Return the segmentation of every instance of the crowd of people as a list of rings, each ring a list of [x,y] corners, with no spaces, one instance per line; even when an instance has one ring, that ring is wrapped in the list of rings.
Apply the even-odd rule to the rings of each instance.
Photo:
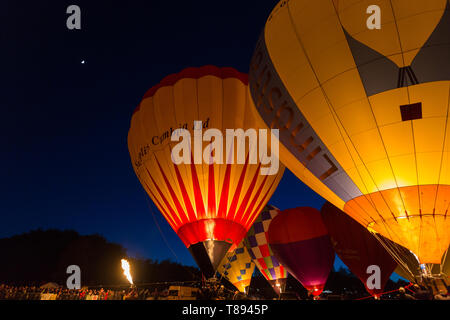
[[[119,290],[103,289],[90,289],[86,288],[80,289],[54,288],[45,288],[30,286],[10,286],[0,284],[0,300],[151,300],[167,296],[168,292],[166,291],[159,292],[154,290],[132,288]]]
[[[440,290],[437,294],[433,294],[433,292],[425,287],[415,284],[411,289],[402,287],[399,288],[397,296],[397,299],[402,300],[450,300],[450,289],[444,290]]]
[[[114,290],[110,289],[91,289],[87,288],[77,289],[70,289],[59,287],[47,288],[49,287],[23,286],[12,286],[0,284],[0,300],[151,300],[166,299],[170,298],[168,289],[161,290],[144,288],[139,289],[135,287]],[[415,284],[414,286],[402,287],[397,291],[381,297],[382,300],[450,300],[450,290],[441,291],[435,295],[425,287]],[[217,286],[217,288],[211,287],[199,288],[196,295],[196,299],[203,300],[212,300],[259,299],[255,296],[248,296],[237,291],[233,292],[226,289],[222,286]],[[287,300],[293,300],[301,299],[296,294],[294,298],[291,297]],[[330,296],[335,300],[338,296]],[[308,296],[308,300],[314,298]],[[342,296],[337,300],[343,300]],[[324,296],[322,299],[329,298]]]

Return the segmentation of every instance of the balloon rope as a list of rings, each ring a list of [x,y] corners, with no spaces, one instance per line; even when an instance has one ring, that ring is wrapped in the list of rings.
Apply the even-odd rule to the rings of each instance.
[[[181,261],[178,257],[175,252],[171,247],[163,233],[161,229],[157,220],[150,202],[146,193],[145,196],[148,206],[153,217],[153,219],[160,233],[160,234],[164,241],[166,245],[175,257],[177,262],[181,264],[191,275],[194,279],[196,277],[194,273],[181,263]]]
[[[444,267],[445,261],[446,261],[449,249],[447,249],[444,254],[443,258],[441,262],[440,269],[440,273],[446,275],[446,276],[450,276],[450,275],[445,274],[443,269]]]
[[[160,233],[160,234],[164,241],[166,245],[175,257],[178,262],[180,262],[180,260],[173,249],[172,249],[162,231],[157,220],[150,202],[147,195],[145,195],[147,203],[148,206],[152,215],[154,221]]]
[[[393,247],[395,246],[393,245],[391,246],[387,243],[380,237],[379,238],[378,234],[373,234],[373,235],[382,245],[390,254],[396,261],[403,270],[408,273],[413,277],[411,278],[415,278],[414,274],[410,269],[407,263],[402,260],[399,253],[394,251],[398,248]]]

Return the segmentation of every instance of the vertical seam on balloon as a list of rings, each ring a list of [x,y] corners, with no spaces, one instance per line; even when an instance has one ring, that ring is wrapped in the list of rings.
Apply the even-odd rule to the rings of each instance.
[[[299,36],[290,11],[290,7],[288,2],[287,7],[291,25],[293,26],[294,30],[297,40],[302,48],[303,52],[314,75],[318,84],[318,88],[320,88],[326,100],[335,121],[336,122],[336,118],[335,112],[331,105],[331,102],[325,92],[313,67],[310,59]],[[355,161],[352,156],[349,149],[348,152],[354,164],[357,171],[360,176],[361,180],[365,187],[367,192],[367,195],[361,192],[364,197],[372,204],[372,206],[378,214],[383,221],[384,218],[379,212],[374,204],[370,194],[366,185],[357,166]],[[355,147],[354,148],[360,159],[367,171],[372,180],[373,184],[378,188],[373,178],[365,165]],[[348,147],[344,137],[339,127],[336,123],[344,143],[348,150]],[[362,208],[365,213],[374,221],[377,221],[374,219]],[[347,135],[353,146],[353,144],[348,134]],[[345,132],[345,128],[341,125]],[[367,197],[370,197],[369,201]]]
[[[406,213],[406,207],[402,195],[398,186],[398,182],[389,157],[386,146],[385,147],[384,141],[382,137],[381,132],[376,119],[371,102],[367,95],[367,92],[364,86],[363,87],[366,94],[366,100],[370,107],[371,112],[375,123],[376,123],[376,127],[385,152],[386,157],[389,163],[390,169],[396,185],[397,191],[401,198],[404,210]],[[394,214],[385,198],[383,194],[376,183],[366,165],[359,154],[356,148],[354,148],[358,155],[360,159],[370,176],[373,182],[382,198],[394,219],[397,222],[397,218]],[[339,13],[337,12],[335,7],[334,7],[338,21],[343,29],[343,25],[340,19]],[[347,133],[343,125],[344,130],[349,138],[351,143],[351,138]],[[374,202],[373,206],[378,213],[378,211]],[[385,223],[383,216],[382,218],[382,222]],[[350,53],[353,55],[350,49]],[[330,104],[331,106],[331,101]],[[356,163],[355,166],[356,168]]]
[[[447,132],[449,124],[448,119],[449,119],[450,101],[450,81],[449,83],[448,102],[447,111],[446,122],[444,132],[444,136],[442,148],[442,152],[440,165],[437,188],[435,198],[433,209],[433,215],[434,215],[436,207],[437,200],[439,192],[443,164],[444,160],[445,148],[446,144]]]

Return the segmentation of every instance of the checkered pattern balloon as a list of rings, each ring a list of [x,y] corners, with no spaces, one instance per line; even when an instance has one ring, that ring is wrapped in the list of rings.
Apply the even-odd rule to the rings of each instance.
[[[283,266],[276,259],[268,243],[268,238],[267,233],[270,223],[275,216],[279,213],[279,209],[271,205],[267,205],[258,217],[248,232],[246,238],[244,239],[244,243],[248,250],[254,262],[260,271],[268,281],[287,278],[287,272]]]
[[[229,281],[241,292],[246,292],[245,290],[250,284],[251,279],[255,268],[255,264],[253,263],[248,251],[242,241],[239,246],[234,250],[227,253],[227,254],[221,262],[217,270],[219,274],[220,274]]]

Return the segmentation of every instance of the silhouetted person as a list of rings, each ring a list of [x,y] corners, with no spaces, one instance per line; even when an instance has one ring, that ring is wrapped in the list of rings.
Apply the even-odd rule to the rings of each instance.
[[[399,292],[397,298],[400,300],[416,300],[413,296],[407,293],[404,287],[400,287],[399,290]]]
[[[415,292],[414,294],[414,298],[417,300],[432,300],[433,298],[433,297],[429,290],[422,286],[420,286],[417,284],[415,284],[414,287]]]

